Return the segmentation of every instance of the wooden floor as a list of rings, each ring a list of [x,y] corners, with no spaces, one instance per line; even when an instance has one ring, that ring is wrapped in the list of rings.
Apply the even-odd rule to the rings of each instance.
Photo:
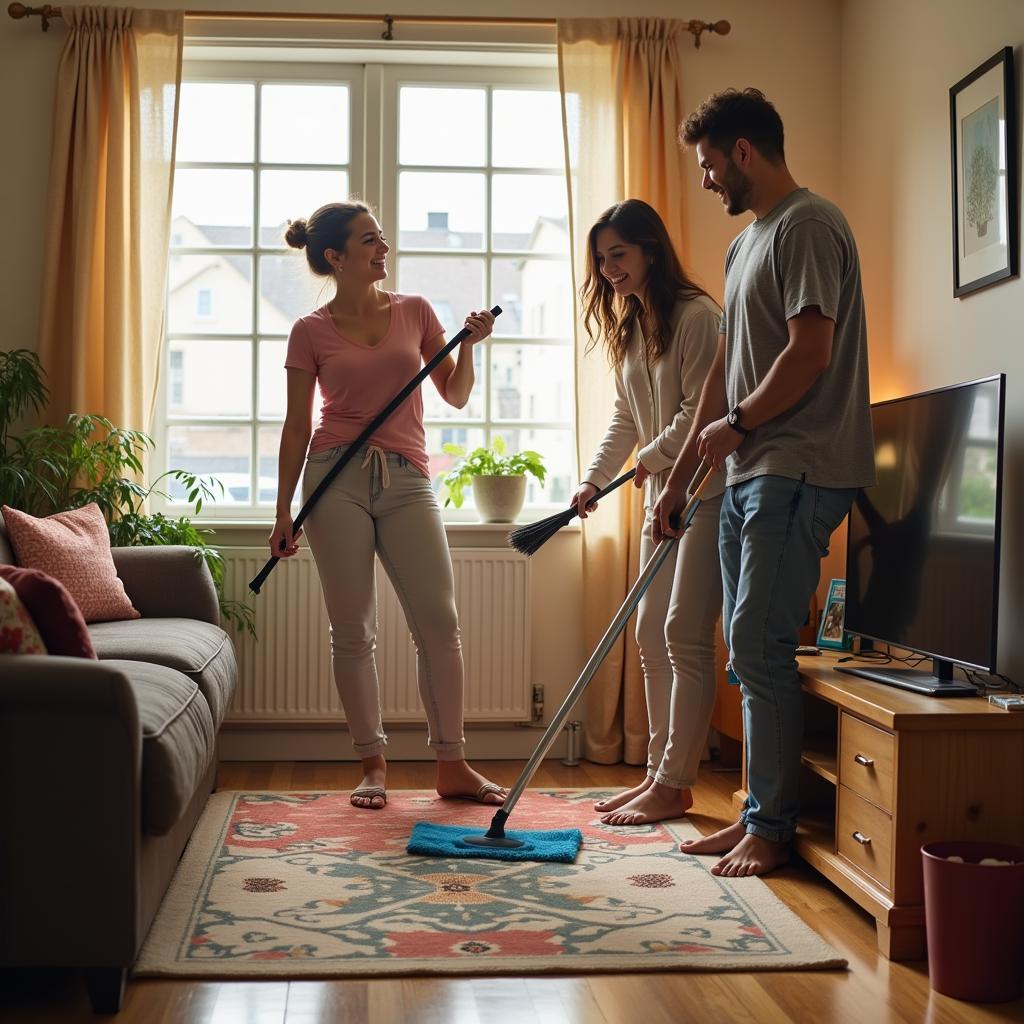
[[[1024,1021],[1024,1002],[991,1006],[961,1003],[930,991],[925,963],[893,964],[876,953],[874,920],[804,864],[796,862],[765,879],[775,894],[849,960],[849,970],[825,972],[665,973],[576,976],[421,978],[339,981],[189,981],[145,979],[130,982],[118,1024],[308,1024],[321,1021],[385,1024],[654,1024],[742,1022],[812,1024],[865,1024]],[[26,1023],[94,1021],[80,977],[71,971],[0,972],[0,1021]],[[354,763],[240,763],[221,766],[219,788],[289,790],[350,789],[358,780]],[[730,799],[739,775],[703,766],[691,819],[705,833],[732,819]],[[531,786],[614,787],[636,782],[640,769],[586,764],[570,769],[550,760],[538,772]],[[420,762],[389,765],[390,788],[430,788],[433,780],[432,766]],[[510,785],[522,767],[522,762],[490,762],[483,765],[494,780]]]

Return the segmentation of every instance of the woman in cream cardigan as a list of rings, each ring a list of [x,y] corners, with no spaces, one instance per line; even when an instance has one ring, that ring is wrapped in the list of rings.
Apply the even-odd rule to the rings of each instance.
[[[634,484],[645,489],[645,517],[639,560],[645,565],[655,548],[652,513],[665,474],[670,470],[688,434],[717,345],[721,310],[705,291],[686,275],[659,214],[643,200],[628,199],[606,210],[588,234],[586,278],[581,290],[590,351],[600,337],[616,376],[617,396],[613,416],[600,446],[573,499],[581,519],[598,508],[591,498],[617,475],[634,449],[639,448]],[[720,472],[711,480],[691,525],[639,604],[636,634],[643,668],[650,726],[650,740],[646,776],[637,786],[595,805],[608,825],[638,825],[679,817],[688,811],[715,699],[714,632],[721,611],[722,589],[717,538],[724,481]]]

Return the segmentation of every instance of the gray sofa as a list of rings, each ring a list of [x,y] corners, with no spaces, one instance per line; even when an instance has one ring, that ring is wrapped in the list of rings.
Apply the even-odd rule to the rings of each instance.
[[[207,566],[187,547],[114,548],[117,571],[141,619],[90,624],[89,630],[99,661],[51,656],[0,655],[0,968],[73,966],[83,969],[96,1012],[117,1012],[124,986],[180,857],[216,781],[218,731],[236,685],[236,661],[230,638],[220,627],[217,595]],[[0,564],[15,562],[0,519]]]

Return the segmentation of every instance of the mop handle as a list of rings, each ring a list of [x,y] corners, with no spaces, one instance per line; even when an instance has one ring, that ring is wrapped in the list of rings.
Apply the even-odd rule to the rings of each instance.
[[[553,743],[565,720],[590,682],[660,569],[678,537],[670,537],[662,540],[634,584],[576,682],[553,718],[536,749],[496,815],[491,829],[499,822],[503,825]],[[681,533],[687,529],[701,502],[701,496],[714,471],[713,467],[708,467],[702,462],[695,477],[702,476],[681,514]]]
[[[464,327],[432,358],[422,368],[414,377],[367,426],[339,457],[301,508],[292,524],[293,534],[298,530],[316,503],[343,468],[355,455],[357,451],[389,416],[397,409],[422,382],[446,357],[455,348],[469,337],[470,331]],[[280,559],[276,556],[271,556],[259,573],[249,584],[249,590],[258,595],[262,586]],[[496,317],[502,313],[501,306],[495,306],[489,311]]]

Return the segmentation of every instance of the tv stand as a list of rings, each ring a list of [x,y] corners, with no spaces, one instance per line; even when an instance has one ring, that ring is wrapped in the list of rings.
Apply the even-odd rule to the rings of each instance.
[[[938,697],[978,696],[976,688],[968,683],[950,679],[946,680],[920,669],[864,667],[837,667],[836,671],[860,677],[918,693]]]
[[[926,948],[921,846],[929,841],[971,839],[1024,845],[1024,805],[1018,786],[1024,775],[1024,714],[1010,714],[975,696],[953,701],[940,700],[837,671],[838,654],[798,659],[805,706],[805,724],[801,760],[801,815],[793,846],[800,856],[876,919],[878,949],[891,960],[922,959]],[[741,787],[733,801],[740,808],[746,795],[745,757]],[[863,661],[857,668],[876,669]]]

